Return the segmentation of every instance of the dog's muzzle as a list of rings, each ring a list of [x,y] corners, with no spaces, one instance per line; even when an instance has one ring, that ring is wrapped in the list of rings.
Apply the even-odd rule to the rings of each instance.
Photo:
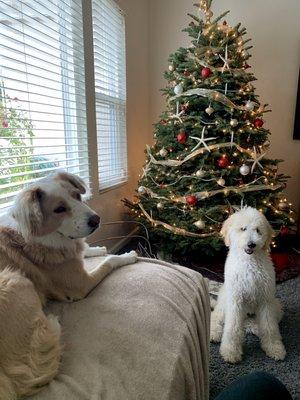
[[[93,232],[99,227],[100,223],[100,217],[96,214],[92,214],[89,218],[87,223],[88,225],[91,229],[91,233]]]
[[[256,246],[257,245],[253,242],[249,242],[247,245],[246,249],[245,247],[245,252],[249,255],[253,254],[254,250]]]

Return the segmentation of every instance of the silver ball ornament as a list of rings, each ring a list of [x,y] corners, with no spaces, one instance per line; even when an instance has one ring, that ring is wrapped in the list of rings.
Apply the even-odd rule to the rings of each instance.
[[[158,204],[157,202],[157,209],[163,209],[164,208],[163,204],[159,202]]]
[[[170,72],[173,72],[174,70],[174,66],[173,65],[169,65],[168,69],[169,69]]]
[[[159,152],[160,156],[165,157],[168,155],[168,151],[164,148],[162,148]]]
[[[141,194],[147,193],[146,192],[146,188],[144,186],[140,186],[138,189],[138,193]]]
[[[232,127],[236,127],[238,124],[239,123],[237,119],[231,119],[230,124]]]
[[[196,176],[199,178],[203,178],[205,176],[205,172],[201,169],[202,170],[198,170],[196,173]]]
[[[174,91],[175,95],[181,95],[183,92],[183,85],[181,84],[179,84],[174,87]]]
[[[240,167],[240,170],[239,170],[241,174],[241,175],[245,176],[249,174],[250,173],[250,169],[248,165],[244,164]]]
[[[255,103],[249,100],[248,100],[245,106],[248,111],[253,111],[254,107],[255,107]]]
[[[204,221],[200,219],[200,220],[197,221],[193,224],[199,229],[204,229],[205,227],[205,223]]]

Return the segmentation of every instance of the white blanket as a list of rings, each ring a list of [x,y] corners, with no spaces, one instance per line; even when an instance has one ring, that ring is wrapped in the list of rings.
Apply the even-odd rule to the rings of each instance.
[[[205,279],[198,273],[188,269],[154,260],[141,259],[138,263],[118,269],[109,276],[84,300],[72,304],[54,303],[50,304],[47,311],[58,315],[62,326],[64,349],[60,374],[42,392],[30,398],[36,400],[189,400],[208,400],[209,324],[210,308],[208,290]],[[87,260],[88,266],[100,262],[101,258]]]

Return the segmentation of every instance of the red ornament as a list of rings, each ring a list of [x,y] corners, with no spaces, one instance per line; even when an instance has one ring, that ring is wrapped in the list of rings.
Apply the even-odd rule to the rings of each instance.
[[[177,141],[182,144],[186,143],[187,139],[187,136],[185,132],[183,131],[181,131],[177,136]]]
[[[244,69],[248,69],[252,67],[247,63],[244,64]]]
[[[225,26],[227,25],[227,21],[225,19],[223,22],[224,27]]]
[[[181,104],[181,111],[186,112],[188,108],[188,105],[187,104],[183,104],[182,106]]]
[[[204,67],[201,71],[201,73],[202,77],[206,79],[207,78],[210,76],[211,76],[212,72],[210,68],[208,67]]]
[[[167,186],[164,184],[160,184],[160,188],[163,189]]]
[[[217,162],[219,167],[222,168],[226,168],[229,164],[230,163],[227,157],[228,156],[224,156],[220,158],[220,160],[219,158]]]
[[[190,76],[190,72],[187,70],[185,70],[183,74],[185,77],[189,77]]]
[[[162,125],[166,125],[167,123],[167,121],[165,120],[161,120],[160,123]]]
[[[2,123],[2,127],[4,128],[8,128],[9,125],[7,121],[3,121]]]
[[[283,226],[280,231],[281,235],[283,235],[284,236],[289,234],[289,228],[287,226]]]
[[[264,121],[262,119],[259,118],[255,119],[254,124],[254,125],[256,128],[260,128],[264,125]]]
[[[195,206],[197,204],[198,200],[196,196],[192,195],[188,196],[186,198],[186,203],[191,206]]]

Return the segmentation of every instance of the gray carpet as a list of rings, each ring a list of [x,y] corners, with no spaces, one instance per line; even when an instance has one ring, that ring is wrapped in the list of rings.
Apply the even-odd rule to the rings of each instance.
[[[286,385],[294,400],[300,400],[300,300],[300,277],[297,278],[287,281],[277,286],[277,292],[284,306],[284,316],[280,324],[281,333],[286,347],[287,353],[286,359],[281,362],[277,362],[267,357],[260,347],[258,338],[252,335],[247,335],[244,347],[244,357],[242,363],[235,365],[231,365],[224,362],[219,353],[219,344],[211,344],[210,379],[210,399],[212,400],[227,386],[238,377],[256,370],[260,370],[268,372],[274,375],[278,378]]]

